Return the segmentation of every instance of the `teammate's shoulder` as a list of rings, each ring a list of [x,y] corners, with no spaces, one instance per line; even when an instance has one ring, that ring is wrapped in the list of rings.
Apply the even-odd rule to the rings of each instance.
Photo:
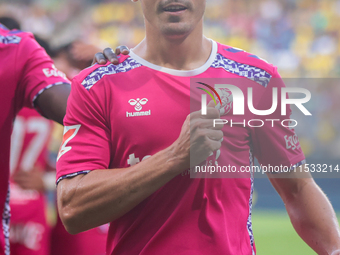
[[[86,90],[90,90],[94,85],[103,81],[106,79],[110,78],[114,75],[121,73],[125,73],[130,71],[141,66],[141,64],[127,55],[123,55],[119,57],[119,63],[115,65],[109,62],[103,65],[95,64],[83,70],[75,77],[76,81],[80,83]]]
[[[231,60],[237,63],[250,66],[261,69],[272,75],[276,72],[276,67],[269,63],[265,60],[251,53],[245,51],[241,49],[221,44],[218,44],[218,54],[223,57],[229,60]]]
[[[34,38],[33,34],[29,32],[25,32],[20,30],[14,29],[15,30],[10,30],[4,26],[5,25],[0,24],[0,44],[6,44],[4,45],[12,44],[16,44],[16,45],[20,44],[23,40],[27,38],[34,39]]]

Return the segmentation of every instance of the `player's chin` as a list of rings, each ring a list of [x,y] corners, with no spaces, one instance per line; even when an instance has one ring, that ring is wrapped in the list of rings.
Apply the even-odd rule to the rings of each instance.
[[[190,34],[192,30],[191,26],[187,24],[183,23],[170,23],[163,27],[162,31],[164,36],[165,36],[170,39],[179,39],[184,38]]]

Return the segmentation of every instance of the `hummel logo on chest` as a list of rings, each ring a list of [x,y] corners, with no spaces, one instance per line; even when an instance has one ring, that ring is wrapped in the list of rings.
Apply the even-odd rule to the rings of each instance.
[[[151,115],[151,110],[147,111],[141,111],[143,107],[143,105],[147,104],[148,100],[149,99],[144,98],[140,99],[140,98],[135,99],[131,99],[127,102],[132,106],[136,106],[133,108],[138,112],[126,112],[126,117],[130,117],[145,116]]]

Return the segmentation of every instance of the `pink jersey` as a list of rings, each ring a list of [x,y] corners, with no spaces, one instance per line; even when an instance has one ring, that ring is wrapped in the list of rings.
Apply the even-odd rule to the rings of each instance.
[[[257,99],[254,103],[258,109],[267,109],[269,91],[275,79],[281,81],[276,68],[253,55],[212,41],[213,46],[210,58],[202,67],[191,71],[181,71],[165,68],[149,63],[132,52],[127,56],[121,56],[119,65],[92,66],[74,78],[66,116],[64,120],[64,139],[60,149],[57,165],[57,182],[65,178],[79,174],[85,174],[92,170],[128,167],[136,164],[172,144],[179,136],[183,123],[190,111],[190,86],[191,78],[205,82],[205,78],[237,78],[243,81],[240,85],[240,90],[245,90],[243,83],[252,86]],[[155,254],[239,254],[255,255],[251,218],[253,186],[253,177],[249,174],[244,178],[192,178],[186,171],[173,179],[126,214],[110,224],[107,246],[107,254],[142,254],[146,255]],[[267,125],[260,129],[245,127],[230,128],[227,124],[223,129],[224,137],[220,152],[214,156],[219,165],[250,166],[255,155],[261,164],[292,165],[304,163],[304,156],[298,143],[295,150],[287,150],[284,136],[295,136],[294,130],[282,127],[272,128]],[[225,107],[221,109],[222,118],[232,118],[232,112]]]
[[[51,242],[51,248],[50,255],[105,255],[106,242],[108,231],[108,224],[103,225],[75,235],[72,235],[67,232],[59,217],[58,217],[56,225],[52,231]]]
[[[21,254],[48,255],[50,247],[50,227],[47,223],[47,219],[45,214],[46,208],[46,203],[44,194],[35,190],[26,190],[22,189],[11,179],[10,184],[11,197],[10,195],[11,219],[10,239],[11,255]],[[15,121],[11,141],[11,154],[10,167],[12,176],[18,171],[31,171],[34,167],[43,171],[47,168],[48,153],[47,149],[50,138],[53,125],[53,121],[47,119],[38,114],[34,109],[24,108],[18,114]]]
[[[50,139],[53,126],[53,121],[47,119],[43,117],[35,110],[27,108],[23,108],[17,115],[14,124],[11,141],[10,168],[11,175],[18,171],[30,171],[34,167],[44,170],[47,168],[48,146]]]
[[[9,254],[9,220],[10,216],[9,209],[9,186],[8,184],[9,178],[10,145],[13,122],[16,115],[23,106],[32,108],[35,100],[44,90],[52,86],[68,82],[54,66],[52,61],[44,51],[33,38],[32,34],[15,30],[10,31],[0,24],[0,75],[1,79],[0,86],[1,91],[0,96],[0,105],[1,109],[0,122],[0,142],[1,146],[0,157],[0,169],[1,173],[0,184],[0,211],[2,216],[0,236],[0,254]]]

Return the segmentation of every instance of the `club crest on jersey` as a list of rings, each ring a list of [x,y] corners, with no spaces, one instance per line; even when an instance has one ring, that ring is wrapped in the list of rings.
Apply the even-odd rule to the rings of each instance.
[[[225,88],[220,88],[222,89],[216,89],[216,90],[220,96],[222,101],[222,103],[219,108],[221,117],[222,116],[227,115],[231,110],[233,106],[233,98],[232,93],[229,89]]]
[[[132,117],[143,116],[147,116],[151,115],[151,110],[147,111],[141,111],[143,107],[148,101],[148,99],[146,98],[141,98],[143,99],[138,98],[136,99],[131,99],[127,102],[132,106],[136,106],[133,108],[138,112],[126,112],[126,117]]]
[[[74,138],[78,132],[81,126],[82,125],[76,125],[72,126],[64,126],[63,139],[58,155],[57,160],[58,161],[61,156],[72,149],[72,147],[70,146],[66,146],[68,142]]]

